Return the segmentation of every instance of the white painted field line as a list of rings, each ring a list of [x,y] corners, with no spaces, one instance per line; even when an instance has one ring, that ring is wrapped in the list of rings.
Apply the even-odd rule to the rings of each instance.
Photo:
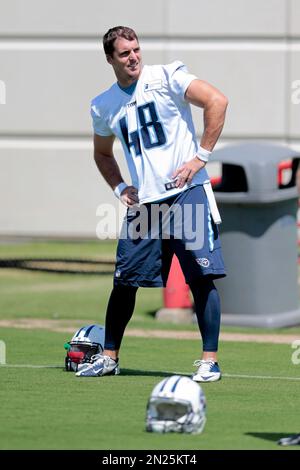
[[[223,375],[222,373],[222,377],[235,378],[244,378],[249,379],[253,378],[253,379],[272,380],[285,380],[300,381],[300,377],[293,377],[273,376],[261,376],[255,375],[235,374],[228,374],[224,373]]]
[[[250,379],[273,380],[283,380],[300,381],[300,377],[271,376],[252,375],[242,374],[228,374],[224,373],[221,377],[228,378],[240,378]],[[64,369],[64,366],[60,364],[58,365],[44,365],[22,364],[0,364],[0,368],[31,368],[35,369],[44,368],[59,368]],[[160,373],[164,373],[172,375],[181,375],[188,376],[192,375],[185,372],[164,371],[148,370],[144,372],[147,374],[150,373],[154,374],[158,372]]]
[[[41,368],[63,368],[63,365],[42,365],[24,364],[1,364],[0,366],[0,370],[2,368]]]
[[[239,378],[252,379],[273,380],[285,380],[300,381],[300,377],[294,377],[274,376],[263,376],[257,375],[237,374],[230,374],[222,373],[222,377],[227,378]],[[180,372],[164,371],[160,371],[169,374],[191,376],[191,374]],[[158,371],[151,371],[150,369],[149,373],[154,373]]]

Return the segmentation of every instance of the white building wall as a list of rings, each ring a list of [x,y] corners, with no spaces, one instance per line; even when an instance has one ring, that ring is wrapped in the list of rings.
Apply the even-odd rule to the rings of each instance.
[[[0,10],[0,82],[5,85],[5,102],[0,98],[0,235],[16,235],[94,237],[97,223],[96,208],[100,203],[107,202],[117,206],[117,201],[98,173],[92,157],[92,135],[89,108],[90,99],[112,83],[114,75],[102,52],[102,37],[109,27],[121,24],[133,27],[139,35],[145,63],[165,63],[177,59],[184,61],[191,72],[221,89],[230,99],[226,123],[219,145],[246,139],[266,139],[287,144],[300,150],[300,105],[292,102],[293,83],[300,79],[300,0],[189,0],[185,3],[180,0],[139,0],[106,2],[99,0],[25,0],[2,0]],[[118,142],[115,153],[125,176],[127,172]],[[202,112],[194,108],[194,115],[200,135],[202,130]]]

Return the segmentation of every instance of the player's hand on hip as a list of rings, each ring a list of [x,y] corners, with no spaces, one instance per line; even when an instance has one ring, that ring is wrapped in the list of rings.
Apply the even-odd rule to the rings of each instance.
[[[181,188],[185,186],[185,184],[190,184],[195,174],[203,168],[204,168],[206,163],[199,159],[199,158],[196,157],[191,160],[187,162],[177,169],[172,176],[175,181],[176,179],[176,187]]]
[[[121,192],[120,197],[120,201],[127,207],[129,207],[139,203],[138,192],[137,188],[136,188],[133,186],[128,186]]]

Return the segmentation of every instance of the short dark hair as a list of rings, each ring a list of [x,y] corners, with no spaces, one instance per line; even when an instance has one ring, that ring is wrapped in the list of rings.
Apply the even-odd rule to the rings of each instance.
[[[105,54],[110,56],[112,57],[114,50],[114,43],[117,38],[120,37],[124,38],[130,41],[136,39],[138,42],[138,38],[134,30],[128,27],[121,26],[117,26],[110,29],[106,32],[103,38],[103,45]]]

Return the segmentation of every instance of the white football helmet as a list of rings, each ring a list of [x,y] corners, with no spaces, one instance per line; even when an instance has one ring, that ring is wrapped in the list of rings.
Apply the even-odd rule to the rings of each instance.
[[[198,384],[191,379],[185,376],[174,375],[159,382],[154,388],[148,402],[146,418],[146,430],[150,432],[157,432],[162,433],[169,432],[173,432],[197,434],[202,432],[204,428],[206,420],[206,399],[202,389]]]
[[[99,353],[102,353],[104,349],[105,331],[104,326],[96,325],[88,325],[83,327],[76,331],[70,342],[64,344],[64,346],[67,351],[67,355],[65,359],[65,369],[68,371],[74,371],[76,372],[78,368],[78,364],[86,362],[90,362],[92,356]]]

